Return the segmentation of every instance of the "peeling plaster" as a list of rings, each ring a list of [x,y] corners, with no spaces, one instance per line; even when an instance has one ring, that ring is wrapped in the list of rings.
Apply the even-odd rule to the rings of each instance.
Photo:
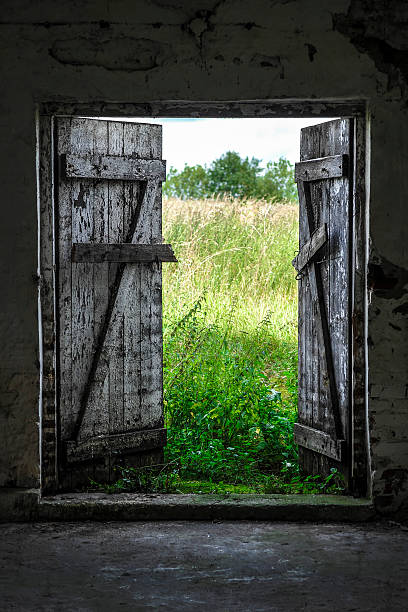
[[[209,32],[213,31],[215,26],[212,20],[215,16],[218,9],[226,0],[220,0],[219,2],[215,3],[212,9],[199,9],[192,18],[184,23],[181,27],[183,31],[185,31],[193,37],[200,52],[202,54],[204,41],[204,35]]]
[[[375,484],[373,490],[376,510],[382,514],[399,513],[404,517],[408,507],[407,498],[408,500],[408,469],[401,468],[390,468],[374,474],[375,478]]]
[[[82,37],[77,37],[55,41],[49,51],[50,56],[62,64],[76,66],[95,66],[102,67],[108,70],[123,71],[147,71],[161,66],[169,55],[169,49],[164,43],[142,38],[120,37],[120,43],[117,38],[112,37],[108,38],[104,36],[103,38],[90,39]]]
[[[376,296],[385,299],[400,299],[408,293],[408,270],[392,263],[383,257],[380,263],[369,262],[368,279],[368,283],[370,290],[372,290]]]
[[[316,47],[312,44],[308,43],[305,43],[305,45],[307,49],[309,61],[312,62],[314,61],[314,57],[317,52],[317,51]]]
[[[398,0],[389,0],[385,2],[367,2],[367,0],[351,0],[347,13],[336,13],[332,14],[333,29],[346,36],[359,52],[367,54],[374,62],[378,70],[387,76],[389,90],[396,86],[406,88],[408,84],[408,47],[399,48],[390,44],[387,39],[387,29],[383,26],[390,21],[390,17],[398,23],[399,27],[403,32],[403,24],[408,25],[408,16],[407,5]],[[406,37],[406,43],[408,46],[408,38]]]
[[[285,75],[284,71],[284,67],[281,60],[280,56],[271,56],[259,54],[256,54],[252,56],[250,63],[258,66],[262,68],[271,68],[279,72],[279,78],[283,79]]]

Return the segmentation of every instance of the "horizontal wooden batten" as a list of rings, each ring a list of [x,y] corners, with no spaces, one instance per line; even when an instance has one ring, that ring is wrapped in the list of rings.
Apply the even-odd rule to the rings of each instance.
[[[294,423],[294,437],[295,443],[310,450],[314,451],[340,462],[343,461],[346,441],[344,440],[335,440],[328,434],[319,430],[297,423]]]
[[[311,181],[322,180],[332,178],[340,178],[348,175],[348,155],[343,154],[341,155],[336,155],[302,161],[295,164],[295,181]]]
[[[81,442],[69,441],[65,442],[65,459],[68,464],[85,462],[95,459],[118,455],[121,456],[138,452],[142,452],[162,447],[166,444],[167,436],[167,431],[164,427],[159,429],[145,430],[100,436]]]
[[[67,154],[60,157],[61,171],[68,178],[83,178],[107,180],[124,180],[128,181],[137,180],[156,180],[162,182],[166,180],[166,161],[155,159],[137,159],[131,156],[97,155],[81,155]]]
[[[322,224],[313,234],[310,240],[306,242],[295,259],[292,262],[292,264],[299,273],[306,265],[307,265],[322,246],[326,243],[328,239],[327,228],[327,224]]]
[[[105,262],[114,263],[148,263],[157,261],[166,262],[178,262],[170,244],[140,244],[118,243],[114,244],[102,243],[74,243],[72,247],[71,258],[72,262],[77,263],[101,263]]]

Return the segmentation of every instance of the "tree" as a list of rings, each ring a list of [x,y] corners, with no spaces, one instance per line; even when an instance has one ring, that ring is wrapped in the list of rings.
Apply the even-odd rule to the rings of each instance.
[[[208,189],[208,176],[206,168],[200,165],[190,166],[186,164],[183,170],[179,172],[172,167],[167,175],[167,179],[163,186],[163,194],[169,197],[175,197],[183,199],[199,199],[207,197]]]
[[[182,199],[199,199],[211,197],[228,195],[235,198],[248,199],[248,198],[286,200],[297,201],[297,195],[294,180],[294,169],[292,164],[286,159],[282,157],[277,161],[268,162],[265,171],[260,165],[260,160],[253,157],[242,159],[237,152],[229,151],[211,163],[209,167],[200,165],[192,166],[185,165],[184,169],[179,172],[171,167],[162,192],[167,196],[178,197]]]
[[[297,191],[294,179],[294,166],[285,157],[280,157],[278,161],[268,161],[265,173],[258,177],[258,189],[257,193],[258,197],[269,198],[275,198],[278,200],[286,200],[297,201]]]
[[[217,195],[229,195],[233,197],[243,199],[252,197],[256,194],[257,177],[261,170],[260,165],[260,160],[253,157],[250,161],[249,158],[242,159],[237,152],[227,152],[218,159],[213,161],[208,171],[208,192]]]

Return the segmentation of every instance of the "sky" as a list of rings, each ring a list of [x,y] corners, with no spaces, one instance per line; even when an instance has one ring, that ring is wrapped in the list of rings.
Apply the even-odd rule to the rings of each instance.
[[[255,157],[261,160],[264,165],[269,160],[275,161],[281,156],[285,157],[293,163],[299,160],[299,146],[300,128],[331,120],[327,118],[296,118],[292,119],[262,118],[241,118],[193,119],[189,118],[165,119],[149,119],[145,118],[132,118],[132,121],[155,123],[163,125],[163,159],[167,160],[167,168],[173,167],[180,171],[185,165],[208,164],[219,157],[227,151],[237,151],[241,157]]]

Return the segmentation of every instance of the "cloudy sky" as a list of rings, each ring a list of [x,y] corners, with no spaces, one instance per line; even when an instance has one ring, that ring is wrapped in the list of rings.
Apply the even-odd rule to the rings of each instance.
[[[286,157],[293,163],[299,160],[299,136],[301,127],[330,120],[326,118],[318,119],[314,118],[278,119],[248,118],[240,119],[155,119],[138,118],[133,120],[144,122],[159,123],[163,125],[163,158],[167,160],[167,168],[174,167],[181,170],[185,165],[208,164],[227,151],[236,151],[243,157],[256,157],[264,163],[270,160],[275,160],[282,156]]]

